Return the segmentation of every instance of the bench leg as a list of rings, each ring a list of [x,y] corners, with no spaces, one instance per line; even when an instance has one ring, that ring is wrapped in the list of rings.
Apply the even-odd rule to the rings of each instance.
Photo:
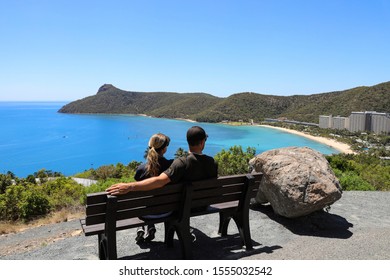
[[[167,246],[168,247],[173,247],[173,241],[175,230],[175,229],[170,223],[166,222],[164,223],[165,233],[164,238],[164,242]]]
[[[98,243],[99,259],[102,260],[107,260],[108,258],[107,246],[107,242],[106,238],[104,234],[99,234],[98,237]]]
[[[224,211],[220,212],[219,213],[219,225],[218,234],[222,236],[227,236],[227,232],[230,221],[232,217],[232,214],[228,212]]]
[[[242,212],[241,215],[235,215],[233,218],[236,223],[237,226],[240,234],[240,236],[247,251],[253,249],[252,241],[250,231],[249,223],[249,219],[248,215],[242,215]]]
[[[98,242],[99,258],[100,260],[104,260],[117,259],[116,237],[112,238],[108,238],[106,234],[103,233],[98,235]]]
[[[105,229],[103,234],[99,234],[99,258],[108,260],[109,259],[117,259],[116,235],[116,217],[117,197],[108,195],[107,198],[106,214],[105,221]]]
[[[190,230],[189,226],[185,227],[183,227],[177,228],[177,233],[179,241],[180,241],[182,254],[182,258],[188,260],[193,259],[192,246],[192,242]]]
[[[191,236],[190,229],[189,225],[185,225],[178,223],[172,223],[166,222],[165,224],[164,222],[165,228],[165,243],[169,247],[173,247],[173,240],[175,232],[176,232],[180,243],[182,256],[183,259],[191,259],[193,258],[192,249],[192,241]]]

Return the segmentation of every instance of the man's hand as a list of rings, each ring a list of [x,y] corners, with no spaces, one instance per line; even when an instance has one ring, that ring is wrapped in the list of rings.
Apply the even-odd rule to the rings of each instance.
[[[162,187],[167,184],[171,181],[169,177],[163,172],[159,176],[153,177],[151,177],[142,181],[133,182],[127,183],[117,183],[106,189],[106,192],[111,195],[122,195],[127,193],[131,191],[147,191]]]
[[[131,189],[131,183],[117,183],[106,189],[106,192],[110,194],[111,195],[122,195],[128,193]]]

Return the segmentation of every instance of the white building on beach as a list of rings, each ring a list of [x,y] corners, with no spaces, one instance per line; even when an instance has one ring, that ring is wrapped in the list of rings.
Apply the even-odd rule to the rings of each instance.
[[[336,117],[324,115],[319,116],[319,128],[330,128],[342,130],[342,129],[346,129],[352,132],[367,131],[372,131],[378,134],[390,134],[390,113],[381,113],[373,111],[366,111],[364,112],[352,112],[349,117],[342,117],[338,116]]]
[[[332,115],[320,115],[319,118],[319,127],[322,128],[332,128],[333,123],[332,122]]]
[[[390,114],[388,113],[378,113],[376,112],[371,115],[371,131],[373,131],[376,133],[380,134],[385,133],[385,134],[390,132]]]

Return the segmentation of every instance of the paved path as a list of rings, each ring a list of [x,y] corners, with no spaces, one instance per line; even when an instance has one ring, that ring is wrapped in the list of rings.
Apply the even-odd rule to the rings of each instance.
[[[198,239],[193,243],[194,259],[234,259],[295,260],[390,260],[390,192],[354,192],[344,192],[342,198],[332,206],[329,213],[314,214],[303,218],[291,219],[276,216],[269,206],[252,207],[250,214],[252,239],[254,244],[254,249],[247,252],[240,247],[240,241],[234,224],[230,224],[228,237],[222,238],[217,235],[218,216],[214,215],[192,218],[191,224]],[[4,235],[0,236],[0,259],[22,260],[26,259],[33,260],[64,260],[97,259],[97,237],[85,237],[81,232],[78,220],[74,220],[69,222],[43,226],[27,230],[21,233]],[[175,259],[180,258],[180,247],[177,240],[173,249],[166,249],[163,243],[163,232],[162,225],[157,225],[157,231],[156,239],[151,243],[140,247],[134,243],[135,229],[118,232],[118,257],[122,259]]]
[[[82,178],[72,177],[73,180],[79,184],[84,185],[82,186],[88,187],[92,185],[97,183],[99,181],[95,180]]]

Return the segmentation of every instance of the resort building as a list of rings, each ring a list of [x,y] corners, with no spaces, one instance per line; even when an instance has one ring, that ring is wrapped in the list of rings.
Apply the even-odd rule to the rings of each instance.
[[[370,131],[370,121],[369,121],[367,116],[368,116],[367,112],[352,112],[350,116],[350,129],[348,129],[352,132],[365,131]]]
[[[347,117],[343,117],[337,116],[332,118],[332,128],[341,130],[344,129],[349,129],[349,118]]]
[[[341,116],[334,117],[331,115],[327,116],[323,115],[319,116],[319,128],[330,128],[342,130],[342,129],[346,129],[352,132],[367,131],[372,131],[378,134],[390,134],[390,113],[380,113],[373,111],[366,111],[364,112],[352,112],[349,118],[347,117],[339,117]]]
[[[371,115],[371,130],[378,134],[385,134],[390,132],[390,114],[388,113],[378,113],[376,112]]]
[[[332,115],[326,116],[328,115],[320,115],[319,118],[319,127],[322,128],[331,128],[332,126]]]
[[[322,128],[330,128],[342,130],[343,129],[348,129],[349,127],[349,118],[345,117],[342,117],[338,116],[334,117],[331,115],[327,116],[325,115],[321,115],[319,118],[319,127]]]

